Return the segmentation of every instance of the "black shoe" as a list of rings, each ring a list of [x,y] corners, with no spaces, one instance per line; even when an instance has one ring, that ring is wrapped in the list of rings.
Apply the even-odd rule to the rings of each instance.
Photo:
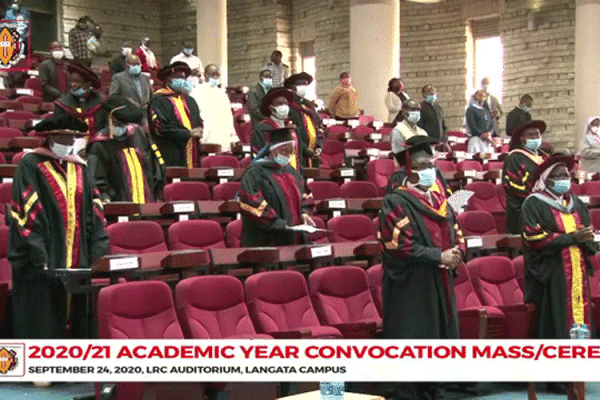
[[[551,393],[558,394],[568,394],[567,388],[565,384],[560,382],[547,382],[545,383],[546,389],[546,391]]]

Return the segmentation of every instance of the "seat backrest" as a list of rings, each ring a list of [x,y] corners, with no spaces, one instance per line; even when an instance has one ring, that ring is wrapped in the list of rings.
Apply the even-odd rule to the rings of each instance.
[[[309,292],[318,317],[321,323],[325,325],[330,325],[344,323],[365,322],[371,320],[380,320],[379,314],[373,301],[369,287],[366,273],[361,267],[347,266],[320,267],[309,275]]]
[[[210,190],[207,184],[203,182],[193,181],[184,181],[182,182],[171,183],[164,186],[163,193],[163,197],[165,201],[176,201],[180,200],[195,201],[211,200],[211,195]]]
[[[592,196],[596,196],[600,195],[600,181],[586,181],[580,185],[581,194],[584,195]]]
[[[338,134],[348,132],[352,129],[351,128],[347,126],[343,125],[333,125],[328,127],[324,130],[327,138],[330,134]]]
[[[493,215],[486,211],[479,210],[477,211],[470,211],[464,212],[458,215],[457,218],[458,223],[462,231],[465,236],[476,236],[496,234],[498,233]]]
[[[39,78],[35,77],[30,77],[25,80],[24,85],[25,88],[32,89],[40,91],[41,89],[41,84]]]
[[[381,316],[383,315],[382,308],[382,287],[383,271],[382,264],[376,264],[368,269],[367,272],[368,283],[374,303],[378,311]]]
[[[439,159],[435,161],[437,169],[440,171],[445,172],[454,172],[458,169],[456,169],[456,164],[451,160],[449,160]]]
[[[478,297],[482,304],[488,306],[522,304],[524,300],[523,293],[519,286],[511,260],[505,257],[497,256],[488,256],[473,259],[467,265],[468,273],[472,280],[473,286]]]
[[[12,138],[16,137],[25,136],[24,135],[20,130],[13,128],[4,127],[0,128],[0,138],[12,139]]]
[[[496,190],[495,185],[489,182],[473,182],[465,185],[465,190],[473,191],[474,195],[469,199],[468,206],[468,210],[484,210],[490,212],[501,211],[504,209],[498,196]]]
[[[307,240],[311,243],[322,244],[329,243],[329,238],[327,232],[322,231],[318,231],[307,235]],[[326,225],[322,219],[316,216],[311,217],[315,223],[317,228],[322,229],[326,229]]]
[[[361,126],[363,125],[367,125],[375,120],[374,117],[375,116],[367,115],[362,115],[358,118]]]
[[[7,164],[7,161],[4,155],[5,154],[0,153],[0,164]]]
[[[246,144],[250,143],[252,134],[252,126],[251,122],[245,122],[241,124],[236,124],[235,129],[236,129],[236,133],[241,142]]]
[[[206,275],[185,279],[179,282],[176,287],[176,308],[182,330],[187,338],[202,339],[222,339],[241,334],[256,334],[244,298],[243,285],[237,277],[223,275]]]
[[[365,215],[359,214],[349,214],[332,218],[327,223],[328,228],[331,232],[329,233],[330,241],[335,242],[364,241],[372,241],[376,240],[376,235],[373,229],[373,225],[371,219]]]
[[[232,168],[239,168],[239,163],[238,159],[234,156],[230,155],[213,155],[211,156],[203,157],[201,161],[201,166],[205,168],[227,167]]]
[[[218,222],[211,220],[198,219],[198,220],[177,221],[168,228],[168,241],[169,249],[174,250],[201,249],[207,251],[212,248],[224,248],[226,247],[222,229]]]
[[[244,157],[240,162],[240,168],[246,168],[251,165],[252,161],[252,157],[248,156],[246,157]]]
[[[367,181],[351,181],[345,183],[341,185],[340,190],[341,196],[345,198],[374,198],[378,197],[378,190],[374,183]]]
[[[366,141],[362,140],[352,140],[345,143],[344,144],[344,148],[347,149],[356,149],[360,150],[371,147],[370,143]]]
[[[2,118],[6,120],[29,120],[36,119],[38,116],[35,114],[30,112],[22,111],[12,111],[8,110],[10,111],[5,111],[1,113],[0,114],[0,118]]]
[[[0,183],[0,225],[5,225],[6,209],[7,205],[9,205],[11,201],[12,197],[12,183],[4,182],[6,183]]]
[[[335,140],[330,140],[326,139],[323,143],[322,152],[320,157],[321,163],[321,167],[334,169],[343,166],[345,160],[344,147],[342,142]]]
[[[391,141],[385,140],[384,141],[380,141],[373,144],[373,147],[378,149],[382,151],[391,151]]]
[[[19,162],[26,153],[25,151],[20,151],[22,152],[15,153],[12,158],[11,161],[12,164],[17,165],[18,165]]]
[[[507,209],[506,208],[506,193],[504,187],[501,185],[495,185],[495,190],[498,198],[501,204],[503,210]]]
[[[99,337],[105,339],[184,339],[177,317],[171,290],[165,282],[153,280],[145,281],[122,283],[107,286],[100,290],[98,297],[98,321]]]
[[[473,307],[481,306],[481,303],[474,290],[473,285],[465,265],[461,263],[457,268],[457,275],[454,279],[454,290],[457,310]]]
[[[254,274],[247,278],[244,284],[246,301],[251,317],[258,332],[265,333],[276,331],[288,331],[308,327],[321,326],[315,312],[310,298],[306,281],[303,275],[299,271],[286,270],[284,271],[271,271]]]
[[[378,159],[370,161],[367,165],[368,180],[372,182],[376,185],[378,189],[386,187],[388,183],[390,176],[395,172],[396,168],[393,159]]]
[[[242,225],[242,220],[237,219],[228,223],[226,227],[226,242],[227,248],[240,248],[241,239]]]
[[[341,198],[341,193],[338,184],[332,181],[314,181],[307,184],[312,193],[313,197],[316,201],[327,199]]]
[[[16,98],[16,102],[23,103],[40,105],[43,103],[43,99],[41,97],[33,96],[21,96]]]
[[[167,247],[161,226],[157,222],[151,221],[129,221],[117,223],[110,225],[106,228],[110,242],[110,250],[111,254],[138,254],[161,251],[166,251]]]
[[[487,163],[483,165],[484,170],[488,171],[491,170],[502,170],[504,162],[502,161],[488,161]]]
[[[360,125],[361,126],[358,126],[352,130],[353,135],[361,138],[365,138],[369,135],[375,132],[376,131],[372,128],[373,127]]]
[[[592,225],[596,230],[600,230],[600,209],[596,208],[590,208],[589,211]]]
[[[512,262],[516,277],[520,287],[523,292],[524,290],[524,279],[525,267],[524,256],[521,255],[513,259],[512,258]]]
[[[460,171],[468,170],[483,171],[483,167],[481,163],[479,161],[473,160],[463,160],[457,163],[457,170]]]
[[[9,232],[9,227],[5,226],[0,226],[0,283],[5,282],[9,282],[9,284],[12,284],[12,268],[7,258],[8,254]]]
[[[222,183],[216,185],[212,188],[213,196],[213,200],[220,200],[224,201],[229,200],[233,200],[240,187],[240,183],[235,181],[230,181]]]

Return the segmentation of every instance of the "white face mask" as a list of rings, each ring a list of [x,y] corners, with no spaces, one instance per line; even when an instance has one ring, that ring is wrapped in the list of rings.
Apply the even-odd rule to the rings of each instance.
[[[121,50],[121,54],[125,56],[127,56],[131,54],[132,52],[132,48],[128,47],[123,47]]]
[[[62,59],[64,55],[64,51],[62,50],[56,50],[51,52],[53,58],[57,60]]]
[[[600,127],[594,126],[593,125],[590,129],[593,133],[598,134],[600,134]]]
[[[52,143],[50,149],[51,147],[51,151],[58,157],[61,158],[66,157],[66,156],[71,154],[73,150],[73,146],[72,145],[70,146],[57,143]]]
[[[301,97],[303,98],[305,97],[307,93],[308,87],[307,85],[302,85],[300,86],[296,86],[296,94]]]

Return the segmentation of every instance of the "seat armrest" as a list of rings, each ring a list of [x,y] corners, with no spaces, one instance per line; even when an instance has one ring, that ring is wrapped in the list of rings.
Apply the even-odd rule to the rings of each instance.
[[[534,329],[535,317],[535,305],[530,303],[525,304],[501,305],[496,307],[505,313],[508,338],[513,339],[523,339],[532,338]]]

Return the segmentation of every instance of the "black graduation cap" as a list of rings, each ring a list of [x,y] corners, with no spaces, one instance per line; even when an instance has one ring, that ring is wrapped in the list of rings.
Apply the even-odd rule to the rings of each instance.
[[[70,73],[76,73],[80,75],[85,82],[90,82],[92,86],[97,89],[101,88],[101,84],[100,79],[94,71],[87,67],[81,64],[81,62],[77,60],[72,60],[67,63],[67,71]]]
[[[143,115],[141,108],[134,105],[131,101],[124,97],[116,95],[111,95],[102,105],[102,107],[97,116],[99,123],[104,124],[108,124],[108,116],[111,111],[115,110],[112,114],[117,120],[123,123],[139,123],[142,121]]]
[[[270,107],[272,103],[275,99],[279,97],[283,97],[287,99],[289,104],[294,101],[294,96],[292,92],[288,89],[281,87],[277,87],[279,88],[274,88],[269,91],[263,98],[261,104],[261,114],[265,116],[271,116],[271,111]]]
[[[33,127],[38,134],[43,136],[55,134],[68,134],[76,136],[83,136],[87,135],[88,125],[72,116],[71,114],[63,114],[59,115],[54,115],[47,119],[41,121]]]
[[[294,74],[287,78],[284,82],[284,87],[289,88],[291,88],[291,86],[295,85],[297,81],[303,80],[307,81],[309,85],[313,82],[313,77],[309,74],[305,72],[299,72],[301,73]]]
[[[558,153],[551,156],[541,163],[534,172],[531,176],[530,181],[534,184],[547,169],[557,164],[565,164],[570,172],[575,164],[575,159],[574,155],[564,154]]]
[[[287,127],[285,128],[281,128],[272,130],[267,132],[267,144],[271,145],[284,142],[291,141],[294,139],[291,133],[291,127]]]
[[[399,165],[404,166],[408,169],[410,169],[410,158],[411,154],[418,150],[422,150],[427,152],[428,154],[433,155],[433,151],[431,146],[440,143],[433,139],[428,136],[421,135],[417,135],[408,139],[404,142],[400,151],[393,153]]]
[[[533,120],[522,124],[517,128],[511,137],[509,147],[510,151],[520,147],[520,140],[526,130],[533,128],[539,130],[542,135],[545,133],[547,126],[545,122],[541,120]]]

